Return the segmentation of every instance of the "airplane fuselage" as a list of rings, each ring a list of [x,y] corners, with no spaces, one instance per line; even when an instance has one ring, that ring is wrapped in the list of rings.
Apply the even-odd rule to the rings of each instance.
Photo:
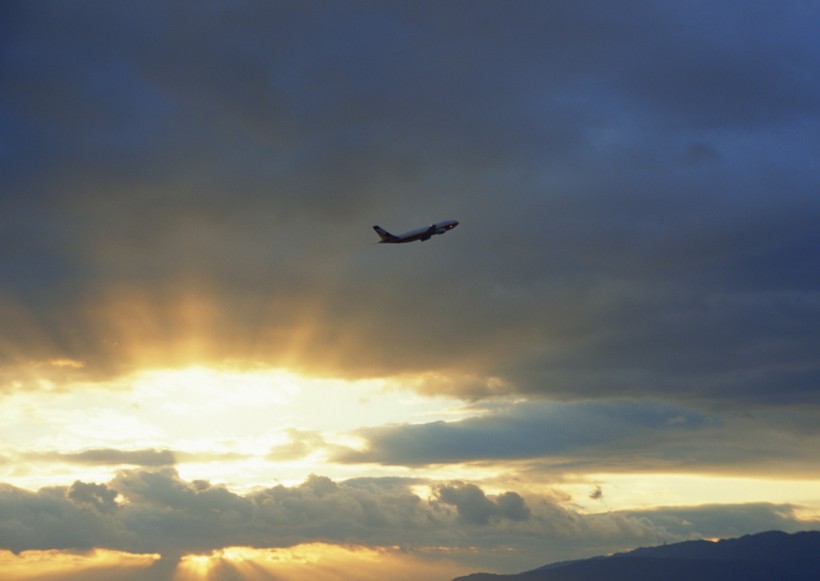
[[[423,227],[406,232],[400,235],[395,235],[391,234],[379,226],[373,226],[373,228],[381,238],[380,243],[404,243],[416,241],[425,241],[429,239],[434,235],[443,234],[457,226],[459,222],[455,220],[445,220],[432,225]]]

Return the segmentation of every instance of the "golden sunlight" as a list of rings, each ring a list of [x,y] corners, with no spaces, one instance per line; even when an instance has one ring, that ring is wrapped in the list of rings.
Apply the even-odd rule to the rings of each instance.
[[[249,547],[229,547],[217,550],[208,555],[188,555],[181,559],[174,577],[175,581],[202,581],[213,578],[247,579],[274,578],[280,581],[300,581],[307,578],[316,581],[345,581],[351,578],[351,571],[355,571],[356,579],[363,581],[375,581],[389,578],[395,581],[414,581],[418,579],[445,580],[456,576],[462,569],[446,558],[427,559],[424,555],[416,555],[396,547],[379,548],[350,545],[335,545],[320,543],[309,543],[291,547],[261,549]]]
[[[218,558],[212,555],[185,555],[180,560],[175,578],[180,580],[195,579],[206,579],[209,573],[218,563]]]
[[[614,510],[638,510],[661,506],[690,506],[706,504],[738,504],[763,502],[800,505],[799,516],[810,521],[820,510],[816,499],[819,482],[815,479],[796,479],[725,476],[721,475],[648,473],[616,474],[615,473],[583,475],[577,483],[555,485],[555,489],[565,491],[582,512],[591,513]],[[601,495],[590,496],[591,482],[597,483],[601,488]]]
[[[5,550],[0,551],[0,568],[4,581],[19,581],[70,574],[74,575],[107,569],[116,570],[147,568],[161,558],[159,554],[137,554],[101,549],[97,549],[81,553],[55,550],[39,550],[24,551],[17,555]]]
[[[276,484],[298,484],[310,473],[319,473],[335,479],[360,475],[355,468],[328,460],[338,447],[359,448],[363,441],[355,432],[366,426],[395,423],[419,423],[457,418],[464,403],[454,398],[423,396],[404,386],[406,378],[378,378],[361,380],[309,377],[280,368],[223,366],[146,369],[110,380],[62,382],[55,390],[21,390],[7,395],[0,412],[0,455],[19,458],[19,463],[0,465],[0,478],[13,485],[32,490],[76,480],[106,482],[129,463],[98,463],[83,461],[83,454],[95,451],[118,451],[120,459],[137,458],[136,452],[153,451],[153,457],[170,458],[183,478],[210,480],[240,492]],[[370,468],[369,475],[402,475],[407,471],[399,467],[380,466]],[[34,441],[43,453],[24,455]]]

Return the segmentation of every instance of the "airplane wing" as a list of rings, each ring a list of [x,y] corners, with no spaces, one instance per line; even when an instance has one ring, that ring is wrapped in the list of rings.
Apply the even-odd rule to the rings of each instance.
[[[419,240],[424,241],[429,240],[433,235],[437,233],[437,229],[435,225],[431,225],[419,238]]]

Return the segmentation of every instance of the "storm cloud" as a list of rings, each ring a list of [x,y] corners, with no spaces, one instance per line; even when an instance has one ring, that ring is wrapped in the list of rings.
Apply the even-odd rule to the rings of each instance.
[[[42,11],[24,5],[5,9],[3,55],[6,194],[3,307],[7,364],[19,363],[19,352],[84,361],[86,375],[115,372],[140,363],[139,345],[161,344],[149,356],[172,364],[186,361],[178,346],[196,332],[203,335],[197,356],[251,357],[321,372],[361,376],[440,370],[484,378],[453,390],[472,397],[504,390],[571,398],[673,392],[675,396],[816,404],[818,303],[816,166],[818,85],[813,74],[819,55],[808,23],[818,16],[808,4],[757,3],[751,11],[733,5],[672,7],[634,1],[616,6],[594,1],[568,7],[521,1],[513,11],[494,3],[372,6],[320,3],[321,11],[290,5],[204,6],[193,15],[174,3],[94,5],[90,13],[57,3]],[[400,230],[446,216],[460,217],[463,226],[443,244],[397,249],[374,248],[371,223]],[[111,317],[117,312],[140,323],[127,326]],[[395,330],[391,341],[372,341],[387,329]]]

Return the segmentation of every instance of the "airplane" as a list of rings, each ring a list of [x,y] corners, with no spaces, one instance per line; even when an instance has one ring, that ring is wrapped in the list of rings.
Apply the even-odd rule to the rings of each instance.
[[[389,233],[378,225],[372,226],[381,239],[378,243],[404,243],[416,241],[424,241],[428,240],[434,235],[442,234],[456,227],[460,223],[455,220],[445,220],[434,224],[428,227],[423,227],[409,231],[397,236]]]

